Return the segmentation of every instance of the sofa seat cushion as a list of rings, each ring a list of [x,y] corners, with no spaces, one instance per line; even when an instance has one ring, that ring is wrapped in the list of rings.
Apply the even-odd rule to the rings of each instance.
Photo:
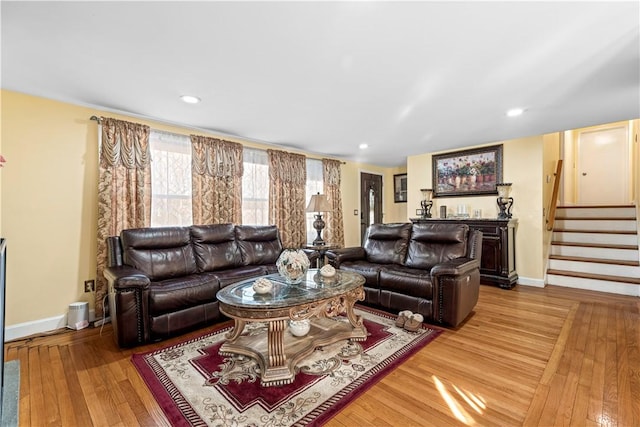
[[[343,270],[357,273],[362,275],[365,279],[365,286],[369,287],[378,288],[379,272],[385,266],[361,260],[359,261],[348,261],[341,263],[340,270]]]
[[[406,295],[408,296],[422,298],[430,300],[433,298],[433,287],[431,277],[428,271],[399,266],[387,266],[380,271],[380,288],[384,290],[388,290]]]
[[[210,302],[216,301],[216,295],[220,287],[219,281],[217,277],[210,273],[196,274],[151,283],[149,290],[149,315],[154,316],[169,312],[181,310],[185,308]]]
[[[220,284],[220,288],[223,288],[230,284],[246,279],[259,276],[266,275],[268,272],[265,266],[257,265],[253,266],[246,266],[225,270],[221,270],[210,273],[219,279]]]

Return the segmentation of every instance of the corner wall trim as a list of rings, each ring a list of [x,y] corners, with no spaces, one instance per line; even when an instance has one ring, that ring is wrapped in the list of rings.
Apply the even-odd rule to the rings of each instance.
[[[67,323],[67,314],[21,323],[5,327],[5,340],[10,341],[41,333],[49,332],[56,329],[65,328]]]
[[[536,279],[528,278],[520,276],[518,279],[518,284],[526,286],[529,286],[542,288],[546,287],[545,280],[541,279]]]

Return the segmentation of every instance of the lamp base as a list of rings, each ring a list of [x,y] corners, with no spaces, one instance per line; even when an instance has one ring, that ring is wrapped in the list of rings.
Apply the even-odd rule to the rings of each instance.
[[[314,238],[313,245],[316,246],[321,246],[326,244],[321,235],[322,231],[325,227],[325,223],[323,219],[322,218],[322,214],[318,213],[319,214],[315,214],[315,219],[313,223],[313,227],[317,232],[317,236],[315,240]]]
[[[511,211],[513,204],[513,197],[505,198],[497,197],[497,203],[499,208],[498,219],[509,219],[513,217]]]
[[[431,209],[433,205],[433,201],[427,201],[423,200],[422,202],[421,200],[422,216],[424,218],[432,218]]]

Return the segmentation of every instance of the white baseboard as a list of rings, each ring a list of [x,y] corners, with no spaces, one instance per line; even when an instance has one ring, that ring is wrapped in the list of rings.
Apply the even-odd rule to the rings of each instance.
[[[58,329],[67,327],[67,314],[57,316],[8,326],[5,329],[5,341],[9,341],[26,337],[32,335],[48,332]]]
[[[518,280],[518,284],[520,285],[536,287],[543,288],[546,286],[545,281],[542,279],[535,279],[519,276]]]

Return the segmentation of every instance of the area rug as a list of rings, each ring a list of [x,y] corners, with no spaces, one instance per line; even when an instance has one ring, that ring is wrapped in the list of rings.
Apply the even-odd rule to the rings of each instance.
[[[409,332],[395,326],[395,316],[361,307],[355,311],[363,317],[369,338],[361,342],[344,341],[317,349],[299,364],[299,371],[293,383],[282,386],[262,387],[260,383],[258,366],[252,359],[238,356],[222,357],[217,352],[223,342],[225,333],[231,329],[231,322],[226,322],[217,329],[198,338],[147,353],[133,355],[132,360],[170,422],[175,426],[297,426],[322,424],[413,354],[437,337],[441,331],[424,327],[417,332]],[[263,323],[248,324],[249,333],[260,333]],[[335,321],[347,322],[346,318],[336,316]]]

